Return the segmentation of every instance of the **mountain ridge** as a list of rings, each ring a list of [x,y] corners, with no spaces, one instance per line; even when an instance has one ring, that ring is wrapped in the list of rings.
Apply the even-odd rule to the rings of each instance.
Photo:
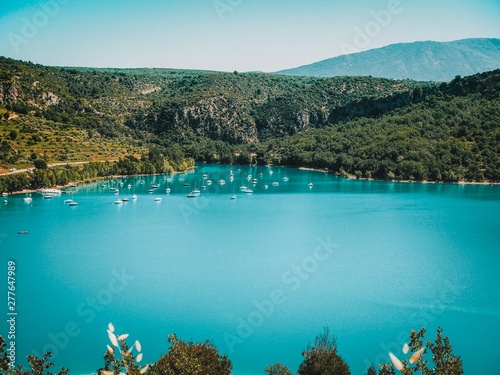
[[[369,76],[393,79],[411,79],[419,81],[435,81],[446,82],[451,80],[458,75],[464,76],[500,68],[500,39],[494,38],[468,38],[449,42],[423,41],[408,43],[398,43],[366,51],[334,57],[309,64],[276,72],[276,74],[299,76],[329,77],[338,76]]]

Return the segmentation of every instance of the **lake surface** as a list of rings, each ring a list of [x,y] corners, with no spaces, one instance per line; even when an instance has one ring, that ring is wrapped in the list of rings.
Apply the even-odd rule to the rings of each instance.
[[[154,362],[168,350],[167,336],[173,332],[185,340],[210,340],[232,360],[234,375],[264,374],[264,368],[278,361],[296,371],[302,360],[301,353],[326,325],[337,337],[339,353],[347,361],[353,374],[363,375],[370,363],[388,362],[388,350],[403,358],[401,348],[411,329],[428,328],[427,339],[434,340],[437,326],[442,326],[456,353],[462,357],[466,374],[500,374],[497,338],[500,333],[500,186],[418,184],[347,180],[323,173],[283,168],[200,165],[194,173],[167,176],[156,176],[118,179],[74,188],[75,194],[46,200],[34,193],[32,204],[26,204],[21,196],[9,196],[0,207],[1,266],[5,275],[2,295],[7,296],[7,261],[16,262],[16,345],[18,358],[52,349],[56,368],[68,367],[73,375],[90,374],[103,365],[108,323],[112,321],[119,333],[130,333],[130,340],[141,340],[145,362]],[[135,193],[139,199],[120,205],[112,202]],[[186,194],[197,186],[202,192],[199,198],[186,198]],[[70,207],[62,202],[69,197],[79,202],[79,207]],[[203,191],[203,173],[214,182]],[[10,327],[4,319],[0,331],[4,337]],[[243,183],[253,189],[253,194],[239,191]],[[254,187],[247,179],[248,174],[259,180]],[[110,187],[121,188],[117,196],[110,192]],[[161,186],[152,193],[146,191],[154,184]],[[167,186],[172,189],[170,196],[164,192]],[[27,235],[16,234],[20,230],[29,231]],[[234,182],[229,179],[230,169],[234,174]]]

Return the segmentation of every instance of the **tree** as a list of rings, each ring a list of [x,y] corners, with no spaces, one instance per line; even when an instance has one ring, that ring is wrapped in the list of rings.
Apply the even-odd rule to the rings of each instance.
[[[449,338],[442,336],[442,328],[438,326],[435,343],[427,341],[427,346],[433,354],[434,369],[426,373],[429,375],[462,375],[463,373],[461,358],[452,354],[452,346],[450,345]]]
[[[153,372],[159,375],[231,375],[232,364],[226,355],[220,355],[214,345],[208,341],[201,343],[186,342],[178,339],[176,335],[170,335],[168,342],[172,345],[168,352],[160,359],[154,367]]]
[[[34,165],[36,169],[47,169],[48,167],[48,166],[45,160],[41,159],[38,159],[34,161]]]
[[[264,370],[266,374],[271,375],[293,375],[289,368],[286,366],[279,364],[281,363],[277,363],[271,366],[267,366]]]
[[[49,361],[52,356],[52,352],[48,352],[41,358],[36,357],[38,356],[31,355],[27,357],[30,368],[28,371],[24,371],[21,365],[12,370],[9,365],[9,360],[7,354],[5,350],[6,346],[4,338],[0,334],[0,373],[4,374],[27,375],[68,375],[69,370],[63,367],[58,373],[54,373],[48,370],[55,365]]]
[[[366,373],[366,375],[377,375],[377,372],[374,366],[372,364],[368,369]]]
[[[315,340],[314,346],[311,346],[302,353],[305,359],[300,366],[298,371],[298,375],[350,375],[350,369],[346,362],[337,353],[336,339],[334,335],[330,336],[329,329],[325,327],[323,334],[318,335]]]
[[[394,367],[401,366],[400,372],[404,375],[410,375],[414,373],[418,373],[428,375],[463,375],[462,362],[460,357],[452,354],[452,347],[449,342],[449,337],[442,337],[442,328],[438,326],[435,342],[433,343],[428,340],[424,346],[424,338],[426,331],[423,327],[417,332],[413,330],[410,333],[410,340],[408,346],[410,353],[408,353],[409,359],[399,360],[400,364],[393,361]],[[391,364],[381,364],[381,370],[379,370],[379,375],[395,375],[394,369]],[[432,353],[433,366],[429,369],[428,365],[429,363],[424,356],[428,348]]]
[[[392,365],[387,363],[380,365],[380,369],[378,373],[378,375],[395,375],[395,371]]]
[[[9,134],[9,138],[14,141],[15,140],[17,139],[18,134],[16,130],[11,130]]]

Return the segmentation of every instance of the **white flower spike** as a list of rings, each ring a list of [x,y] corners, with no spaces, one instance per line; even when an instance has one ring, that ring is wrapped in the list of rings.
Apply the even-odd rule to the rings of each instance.
[[[115,329],[112,323],[110,322],[108,325],[109,332],[110,330],[113,334]]]
[[[118,342],[116,337],[114,333],[112,333],[109,329],[108,331],[108,336],[111,342],[114,346],[118,347]]]
[[[419,359],[424,351],[424,348],[421,348],[410,357],[410,363],[413,364]]]
[[[114,375],[113,372],[110,371],[106,371],[104,370],[99,373],[102,375]]]
[[[129,334],[123,334],[119,336],[118,335],[118,340],[120,341],[124,341],[127,337],[128,339]]]
[[[136,360],[138,363],[141,362],[142,358],[143,358],[143,354],[141,352],[140,355],[139,353],[136,359]]]
[[[403,372],[404,368],[404,367],[402,363],[394,354],[390,353],[389,352],[389,356],[393,364],[396,368],[397,369],[401,372]]]
[[[405,343],[402,350],[404,354],[407,354],[409,350],[409,345],[406,343]]]
[[[142,375],[148,370],[149,366],[150,365],[147,365],[140,370],[140,374]]]
[[[109,345],[107,345],[107,350],[110,355],[113,355],[114,353],[114,349]]]
[[[139,341],[137,339],[135,342],[135,347],[138,352],[141,352],[141,345]]]

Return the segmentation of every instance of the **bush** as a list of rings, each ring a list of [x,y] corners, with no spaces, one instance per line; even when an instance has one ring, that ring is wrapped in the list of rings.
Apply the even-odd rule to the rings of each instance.
[[[346,362],[338,355],[335,336],[330,336],[329,329],[325,327],[323,334],[318,335],[315,340],[314,346],[310,347],[302,353],[305,359],[300,366],[298,371],[298,375],[350,375],[350,369]]]
[[[176,335],[169,335],[169,342],[172,346],[169,351],[157,363],[155,367],[155,372],[159,375],[231,375],[232,364],[226,355],[220,355],[214,345],[208,341],[201,343],[186,342],[178,339]]]

